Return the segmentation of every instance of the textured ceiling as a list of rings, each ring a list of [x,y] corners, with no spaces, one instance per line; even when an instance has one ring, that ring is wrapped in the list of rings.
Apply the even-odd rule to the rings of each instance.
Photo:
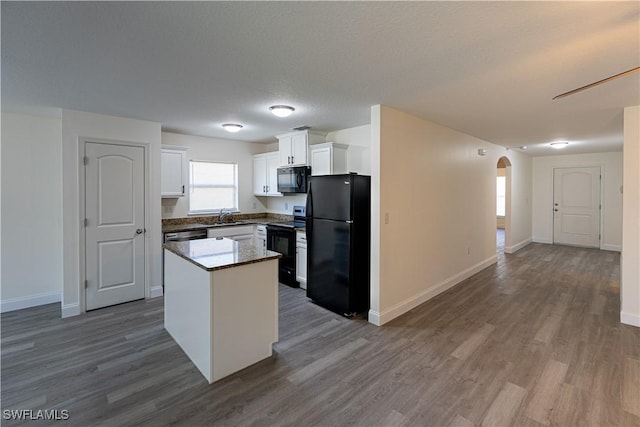
[[[640,104],[640,72],[554,102],[552,96],[640,65],[640,2],[625,2],[67,2],[2,2],[2,109],[7,111],[40,112],[65,108],[156,121],[167,131],[248,141],[271,142],[274,135],[303,124],[326,132],[370,123],[370,105],[383,104],[510,148],[528,144],[530,154],[555,154],[542,145],[559,138],[575,142],[562,153],[621,150],[623,107]],[[290,118],[277,119],[268,112],[268,106],[283,103],[297,107]],[[230,135],[219,126],[227,122],[242,123],[244,130]]]

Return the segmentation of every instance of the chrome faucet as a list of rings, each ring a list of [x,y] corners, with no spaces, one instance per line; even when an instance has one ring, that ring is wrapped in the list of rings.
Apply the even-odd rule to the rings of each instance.
[[[232,213],[230,212],[224,212],[224,209],[226,208],[221,208],[223,209],[220,209],[218,221],[221,222],[226,222],[224,221],[228,218],[232,218]]]

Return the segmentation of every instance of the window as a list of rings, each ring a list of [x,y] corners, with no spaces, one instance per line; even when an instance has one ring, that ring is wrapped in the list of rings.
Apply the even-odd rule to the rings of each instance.
[[[497,216],[505,216],[506,196],[506,177],[502,176],[497,176],[497,185],[496,189],[497,199]]]
[[[233,163],[207,162],[199,161],[190,161],[190,184],[189,213],[211,213],[219,211],[223,208],[227,210],[238,211],[238,205],[237,164]]]

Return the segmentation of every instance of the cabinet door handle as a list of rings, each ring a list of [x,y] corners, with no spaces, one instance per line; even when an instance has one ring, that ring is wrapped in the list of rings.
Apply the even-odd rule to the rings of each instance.
[[[182,185],[182,192],[183,196],[185,192],[185,187],[186,186]]]
[[[269,191],[269,187],[267,184],[266,189],[267,194]]]

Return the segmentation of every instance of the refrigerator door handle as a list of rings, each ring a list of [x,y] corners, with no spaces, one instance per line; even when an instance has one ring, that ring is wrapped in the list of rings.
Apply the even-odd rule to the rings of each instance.
[[[309,184],[306,203],[305,210],[305,215],[308,217],[313,217],[313,205],[312,192],[311,185]]]

